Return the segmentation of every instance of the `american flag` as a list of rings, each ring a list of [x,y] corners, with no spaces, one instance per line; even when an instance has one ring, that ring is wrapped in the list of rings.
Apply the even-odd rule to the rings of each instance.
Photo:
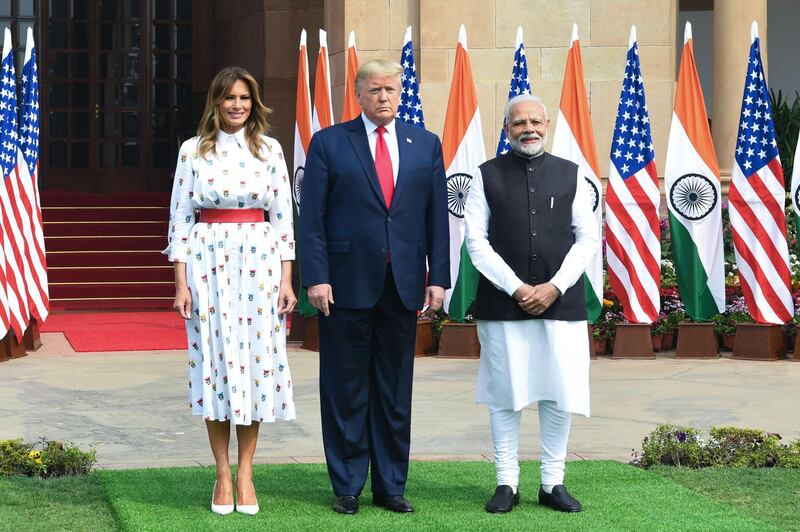
[[[625,71],[611,148],[609,178],[606,196],[606,238],[609,281],[615,294],[619,297],[625,318],[633,323],[651,323],[659,315],[660,301],[660,231],[658,212],[660,197],[648,114],[634,26],[631,31]]]
[[[527,60],[523,42],[523,32],[522,27],[518,27],[516,39],[516,45],[508,98],[509,100],[514,97],[521,94],[531,94],[531,87],[528,76]],[[501,131],[496,155],[499,156],[507,153],[511,150],[511,146],[508,142],[504,127]]]
[[[400,101],[397,112],[397,118],[410,124],[425,128],[424,119],[414,58],[411,25],[406,30],[403,48],[401,54],[401,64],[404,69],[401,79],[402,85],[402,89],[400,97]]]
[[[751,33],[752,42],[749,57],[729,194],[729,212],[736,259],[743,294],[749,311],[756,322],[778,324],[790,321],[793,315],[793,308],[784,207],[784,178],[779,158],[768,88],[762,66],[757,26],[754,21]]]
[[[26,272],[28,268],[26,257],[26,245],[21,228],[24,227],[23,211],[19,208],[19,188],[17,166],[18,147],[17,142],[17,114],[16,83],[10,30],[6,27],[5,32],[0,77],[0,171],[4,180],[0,188],[0,206],[2,206],[2,226],[3,232],[2,245],[6,269],[5,274],[5,303],[10,328],[20,343],[29,323],[28,295],[26,291]]]
[[[39,140],[39,91],[37,57],[32,28],[28,27],[26,51],[22,72],[22,90],[21,121],[19,129],[19,147],[21,155],[18,162],[20,181],[23,194],[22,198],[29,224],[24,232],[29,253],[33,285],[28,288],[32,315],[41,325],[49,314],[49,303],[47,271],[41,209],[38,186]]]

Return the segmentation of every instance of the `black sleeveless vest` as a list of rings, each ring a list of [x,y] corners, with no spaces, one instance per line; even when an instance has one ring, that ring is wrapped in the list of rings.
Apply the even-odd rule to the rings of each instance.
[[[572,207],[576,189],[577,167],[574,163],[546,153],[533,159],[525,158],[510,152],[480,165],[486,198],[490,211],[488,242],[523,282],[534,285],[548,282],[559,269],[575,238],[572,229]],[[538,317],[521,310],[514,298],[497,289],[482,274],[479,280],[475,303],[475,318],[486,320],[524,320],[529,319],[586,320],[587,316],[583,282],[577,282],[558,298],[550,308]]]

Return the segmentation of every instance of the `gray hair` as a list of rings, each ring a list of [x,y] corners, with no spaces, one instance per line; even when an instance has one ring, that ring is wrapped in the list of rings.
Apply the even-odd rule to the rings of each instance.
[[[505,104],[504,111],[505,123],[510,122],[510,111],[512,107],[518,103],[531,101],[537,103],[542,106],[544,113],[544,117],[546,120],[549,118],[547,108],[541,98],[532,94],[524,93],[513,97]]]
[[[404,70],[400,64],[393,61],[382,59],[375,59],[366,62],[360,66],[357,72],[355,82],[355,91],[358,93],[364,81],[368,78],[374,76],[395,76],[400,77]]]

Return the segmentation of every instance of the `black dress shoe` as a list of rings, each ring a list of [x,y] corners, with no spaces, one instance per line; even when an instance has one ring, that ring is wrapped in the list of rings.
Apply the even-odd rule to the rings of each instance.
[[[351,496],[337,496],[333,505],[332,508],[335,511],[342,514],[353,514],[357,513],[359,509],[359,505],[357,497]]]
[[[512,511],[513,507],[519,503],[520,498],[519,491],[515,494],[512,487],[508,485],[499,485],[496,489],[494,494],[486,504],[485,508],[488,513],[506,513]]]
[[[547,494],[541,487],[538,494],[539,503],[561,512],[580,512],[582,509],[582,504],[570,495],[563,484],[554,486],[551,494]]]
[[[385,508],[391,511],[401,513],[410,513],[415,511],[412,504],[402,496],[389,496],[373,495],[373,502],[374,504]]]

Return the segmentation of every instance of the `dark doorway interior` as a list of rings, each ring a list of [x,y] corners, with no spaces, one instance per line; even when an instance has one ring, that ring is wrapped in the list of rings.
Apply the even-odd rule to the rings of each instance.
[[[94,192],[169,191],[179,143],[193,135],[202,96],[194,94],[192,82],[193,54],[197,41],[193,20],[207,3],[194,0],[44,0],[36,3],[42,25],[40,50],[42,79],[42,126],[46,142],[42,142],[41,165],[41,188]]]

